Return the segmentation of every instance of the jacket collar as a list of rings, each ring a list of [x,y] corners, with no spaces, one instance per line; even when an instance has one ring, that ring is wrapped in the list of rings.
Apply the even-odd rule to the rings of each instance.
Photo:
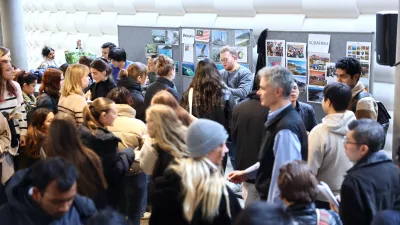
[[[315,213],[316,208],[314,203],[294,203],[286,208],[286,211],[290,213],[294,213],[298,212],[303,213]]]
[[[121,142],[121,139],[117,137],[112,133],[105,128],[99,127],[94,130],[94,135],[91,130],[82,124],[81,124],[78,129],[82,131],[84,135],[86,135],[94,137],[96,139],[106,141],[111,140],[115,140],[119,142]]]
[[[135,118],[136,114],[136,110],[129,105],[125,104],[116,104],[116,107],[118,112],[118,116],[123,116],[128,117]]]
[[[157,82],[159,82],[167,85],[171,87],[172,88],[174,88],[174,83],[168,79],[164,77],[158,77],[156,81]]]
[[[355,87],[351,90],[352,94],[352,98],[354,98],[359,92],[364,91],[365,87],[361,81],[358,81],[358,82]]]
[[[369,154],[365,156],[352,167],[348,172],[354,171],[355,170],[359,168],[370,166],[370,165],[375,164],[386,162],[392,162],[392,160],[382,151],[377,151],[379,152],[374,152]]]
[[[265,125],[267,128],[278,121],[285,115],[293,109],[291,101],[289,104],[273,112],[269,112],[268,117],[268,119]]]
[[[141,92],[142,90],[140,84],[139,84],[133,79],[129,77],[125,78],[123,78],[118,81],[118,86],[122,86],[126,88],[131,92],[135,90]]]

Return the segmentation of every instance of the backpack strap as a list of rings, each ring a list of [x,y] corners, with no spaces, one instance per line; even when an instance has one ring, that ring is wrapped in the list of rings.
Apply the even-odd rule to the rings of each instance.
[[[363,98],[367,97],[371,97],[371,94],[365,91],[360,91],[360,92],[356,94],[353,98],[351,102],[351,110],[355,113],[358,101]]]
[[[330,223],[330,216],[329,212],[328,212],[325,210],[316,209],[317,219],[317,225],[329,225]]]

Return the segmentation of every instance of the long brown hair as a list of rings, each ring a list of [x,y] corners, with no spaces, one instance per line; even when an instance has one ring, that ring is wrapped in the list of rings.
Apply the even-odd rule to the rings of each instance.
[[[163,55],[159,55],[157,61],[156,65],[157,75],[161,76],[163,77],[168,76],[169,72],[175,68],[175,65],[173,60],[167,56]]]
[[[197,107],[199,114],[205,114],[210,113],[214,108],[223,106],[222,95],[222,90],[220,76],[218,70],[213,62],[207,59],[205,60],[201,60],[198,64],[192,81],[188,89],[185,93],[181,102],[181,106],[186,109],[189,109],[189,92],[190,88],[193,88],[193,107]],[[198,115],[196,116],[202,116]]]
[[[40,88],[39,89],[39,96],[43,94],[43,93],[47,93],[49,96],[57,98],[60,96],[60,84],[62,75],[62,71],[58,69],[52,68],[48,68],[44,73]]]
[[[97,196],[99,186],[107,189],[107,184],[102,171],[102,166],[100,158],[91,150],[83,146],[78,136],[77,130],[74,119],[70,115],[64,114],[57,114],[54,118],[50,126],[46,147],[46,157],[63,157],[75,165],[78,170],[78,193],[89,198],[93,198]]]
[[[50,109],[46,108],[39,108],[32,112],[32,121],[28,127],[27,136],[26,151],[28,156],[32,158],[36,159],[40,158],[40,150],[43,145],[45,140],[46,140],[47,133],[45,129],[44,128],[44,124],[49,113],[53,113]]]
[[[0,63],[0,102],[4,102],[5,100],[4,96],[6,91],[7,91],[12,94],[12,95],[17,96],[17,89],[12,82],[12,80],[7,80],[5,83],[5,79],[3,77],[3,71],[4,67],[6,64],[10,64],[11,65],[10,61],[5,60],[1,60]]]
[[[84,125],[94,133],[97,128],[101,127],[105,127],[99,120],[101,115],[103,112],[107,113],[111,109],[111,105],[115,103],[111,100],[106,98],[100,97],[101,98],[97,98],[89,105],[85,106],[83,113]]]
[[[175,112],[180,120],[183,124],[184,125],[188,127],[192,121],[192,119],[190,115],[185,109],[181,107],[175,98],[168,91],[164,90],[162,90],[154,95],[153,99],[152,97],[151,105],[158,104],[166,105],[172,108]]]

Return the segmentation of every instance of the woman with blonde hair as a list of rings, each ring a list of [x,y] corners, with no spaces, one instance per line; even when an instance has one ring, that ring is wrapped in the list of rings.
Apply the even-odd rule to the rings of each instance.
[[[145,142],[141,150],[140,165],[144,172],[149,175],[152,175],[153,180],[162,175],[167,167],[174,161],[187,155],[185,140],[187,129],[182,123],[174,111],[169,106],[157,104],[148,108],[146,112],[147,129],[149,137],[145,138]]]
[[[157,104],[161,104],[169,106],[174,110],[178,117],[185,126],[189,126],[196,118],[188,113],[185,109],[181,107],[177,101],[168,91],[163,90],[155,94],[153,98],[152,97],[151,105]]]
[[[75,118],[76,123],[79,124],[83,123],[83,110],[87,104],[86,100],[84,96],[83,89],[87,88],[89,83],[89,70],[87,66],[78,64],[74,64],[69,66],[66,72],[65,77],[64,83],[61,90],[61,96],[58,105],[58,109],[59,113],[63,114],[64,113],[70,115]]]
[[[181,225],[187,224],[228,225],[234,224],[236,217],[242,209],[233,192],[226,186],[224,177],[220,169],[224,155],[228,152],[226,145],[228,134],[223,126],[213,121],[205,119],[198,119],[189,126],[186,139],[187,147],[190,158],[181,159],[169,167],[162,176],[156,179],[155,184],[155,189],[153,198],[158,200],[153,203],[150,221],[150,225],[164,224],[168,220],[168,224]]]
[[[144,85],[146,81],[146,77],[148,72],[147,66],[139,62],[135,62],[128,66],[127,70],[122,69],[119,74],[119,79],[117,85],[119,87],[124,87],[129,90],[134,101],[132,106],[136,111],[136,118],[141,119],[139,120],[145,121],[145,112],[144,99],[144,95],[142,91],[142,85]]]
[[[115,104],[112,100],[102,97],[98,98],[89,105],[85,106],[83,113],[83,124],[78,127],[78,133],[84,145],[94,151],[101,158],[103,167],[103,173],[108,183],[107,200],[112,207],[117,208],[120,195],[120,191],[122,179],[125,173],[128,171],[132,164],[134,159],[134,153],[133,149],[129,147],[121,151],[118,151],[118,143],[122,141],[106,128],[114,125],[114,122],[117,117],[117,112]]]

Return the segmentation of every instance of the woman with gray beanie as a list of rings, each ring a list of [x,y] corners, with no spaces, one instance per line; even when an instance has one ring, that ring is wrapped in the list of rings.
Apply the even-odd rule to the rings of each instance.
[[[228,137],[228,134],[223,126],[213,121],[205,119],[199,119],[191,123],[188,129],[186,141],[189,158],[182,158],[172,165],[165,171],[164,175],[156,179],[155,184],[154,199],[158,200],[154,202],[150,221],[150,225],[167,224],[181,225],[185,224],[218,225],[224,224],[225,225],[234,224],[236,217],[241,210],[241,207],[234,194],[225,184],[224,178],[219,168],[221,166],[223,157],[228,150],[225,143]]]

